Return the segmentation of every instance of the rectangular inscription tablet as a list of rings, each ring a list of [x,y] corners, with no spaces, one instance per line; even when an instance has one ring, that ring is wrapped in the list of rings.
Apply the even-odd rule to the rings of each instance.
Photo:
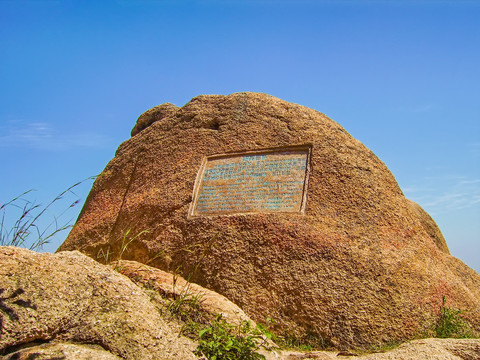
[[[197,180],[191,215],[210,215],[244,213],[273,212],[302,212],[304,207],[309,158],[309,147],[295,148],[242,153],[227,155],[219,155],[207,157],[204,161]]]

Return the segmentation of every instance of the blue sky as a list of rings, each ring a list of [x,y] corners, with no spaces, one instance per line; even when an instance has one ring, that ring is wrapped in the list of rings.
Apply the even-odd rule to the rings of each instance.
[[[480,20],[480,1],[432,1],[307,0],[105,1],[19,1],[0,0],[0,150],[1,154],[0,203],[10,199],[28,189],[35,188],[34,199],[44,204],[73,183],[101,172],[121,142],[127,140],[138,116],[151,107],[166,102],[181,106],[198,94],[227,94],[240,91],[262,92],[321,111],[336,121],[373,151],[391,170],[407,197],[417,202],[431,214],[442,230],[452,253],[480,273]],[[87,182],[76,190],[83,202],[92,183]],[[53,252],[63,239],[58,239],[45,249]],[[81,207],[75,207],[71,216],[75,218]]]

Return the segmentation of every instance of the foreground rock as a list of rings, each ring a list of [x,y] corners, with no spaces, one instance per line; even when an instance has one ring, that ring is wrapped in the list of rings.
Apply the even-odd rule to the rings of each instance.
[[[204,313],[205,317],[212,318],[219,314],[230,324],[238,325],[252,320],[245,314],[243,310],[223,296],[215,292],[189,282],[180,276],[163,271],[134,261],[122,261],[115,262],[112,266],[118,271],[129,278],[138,285],[147,290],[152,290],[163,299],[177,299],[181,297],[187,300],[195,300],[198,306],[198,311]]]
[[[138,360],[159,359],[196,359],[192,351],[197,345],[179,334],[185,323],[168,315],[164,301],[173,296],[189,294],[202,297],[199,308],[195,308],[196,317],[220,313],[237,323],[247,319],[243,311],[222,296],[163,271],[130,261],[112,265],[133,279],[139,286],[135,285],[126,277],[113,271],[110,267],[102,265],[77,252],[67,252],[56,254],[39,254],[26,250],[8,247],[0,247],[0,287],[2,291],[0,306],[0,360],[85,360],[89,359],[104,360],[134,359]],[[356,358],[370,360],[453,359],[474,360],[480,358],[480,339],[423,339],[404,344],[390,352],[363,355]],[[272,351],[262,351],[267,360],[324,359],[335,359],[350,358],[354,353],[342,351],[324,351],[304,352],[281,350]]]
[[[476,360],[480,359],[480,339],[422,339],[404,343],[397,348],[387,352],[358,355],[347,352],[326,352],[322,351],[310,352],[282,352],[282,359],[289,360],[334,360],[347,359],[370,360],[468,360]]]
[[[192,280],[227,297],[257,321],[263,322],[268,317],[275,320],[277,333],[307,340],[315,339],[318,346],[366,347],[410,339],[427,332],[436,320],[444,297],[448,305],[462,310],[474,329],[480,330],[480,275],[450,255],[440,231],[428,214],[405,198],[392,174],[376,156],[335,122],[319,112],[263,94],[239,93],[226,96],[199,96],[181,108],[168,104],[153,108],[140,117],[131,139],[120,146],[115,157],[97,179],[75,226],[60,250],[79,250],[93,257],[107,253],[144,263],[169,271],[181,270],[184,276],[192,275]],[[309,154],[305,199],[298,211],[284,212],[265,211],[255,212],[235,211],[203,213],[193,189],[206,189],[197,176],[207,160],[205,156],[272,149],[273,154],[293,146],[308,150]],[[229,191],[227,195],[233,199],[243,194]]]
[[[421,339],[400,345],[397,349],[384,353],[366,355],[359,358],[369,360],[408,360],[427,359],[450,360],[475,360],[480,359],[480,339]]]
[[[53,343],[30,347],[19,350],[4,357],[0,357],[0,359],[7,360],[76,360],[121,360],[122,358],[114,355],[99,346],[67,343]]]
[[[52,354],[64,354],[56,358],[79,359],[85,358],[112,359],[118,358],[135,360],[142,359],[196,359],[192,352],[196,347],[194,343],[185,337],[178,336],[179,327],[163,318],[148,296],[126,277],[78,252],[63,252],[55,255],[35,253],[24,249],[9,247],[0,247],[0,296],[1,300],[0,313],[0,354],[12,354],[20,347],[36,346],[40,342],[62,343],[66,341],[87,344],[96,344],[97,348],[73,348],[69,345],[53,344],[34,349],[22,350],[17,357],[6,356],[6,358],[19,359],[22,351],[24,358],[31,359],[34,353],[49,359],[55,358]]]

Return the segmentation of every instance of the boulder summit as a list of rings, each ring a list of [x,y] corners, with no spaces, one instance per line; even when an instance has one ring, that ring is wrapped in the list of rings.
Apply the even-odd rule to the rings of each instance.
[[[168,103],[152,108],[140,116],[129,140],[120,145],[115,156],[96,180],[75,226],[59,250],[78,250],[94,258],[107,257],[135,260],[168,271],[180,271],[184,277],[223,295],[240,307],[257,322],[264,322],[269,318],[276,333],[298,339],[315,339],[319,345],[342,347],[363,347],[407,340],[427,333],[437,319],[445,297],[448,305],[461,310],[474,329],[480,330],[480,275],[449,254],[447,246],[436,224],[422,208],[405,198],[394,177],[379,158],[338,124],[320,112],[267,95],[256,93],[236,93],[227,96],[215,95],[200,95],[181,108]]]

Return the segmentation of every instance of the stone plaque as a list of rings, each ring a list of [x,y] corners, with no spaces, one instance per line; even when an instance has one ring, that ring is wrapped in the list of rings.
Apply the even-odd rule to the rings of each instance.
[[[303,212],[304,209],[310,149],[309,147],[270,150],[223,155],[217,155],[208,157],[204,160],[197,179],[191,212],[192,216],[268,212]]]

